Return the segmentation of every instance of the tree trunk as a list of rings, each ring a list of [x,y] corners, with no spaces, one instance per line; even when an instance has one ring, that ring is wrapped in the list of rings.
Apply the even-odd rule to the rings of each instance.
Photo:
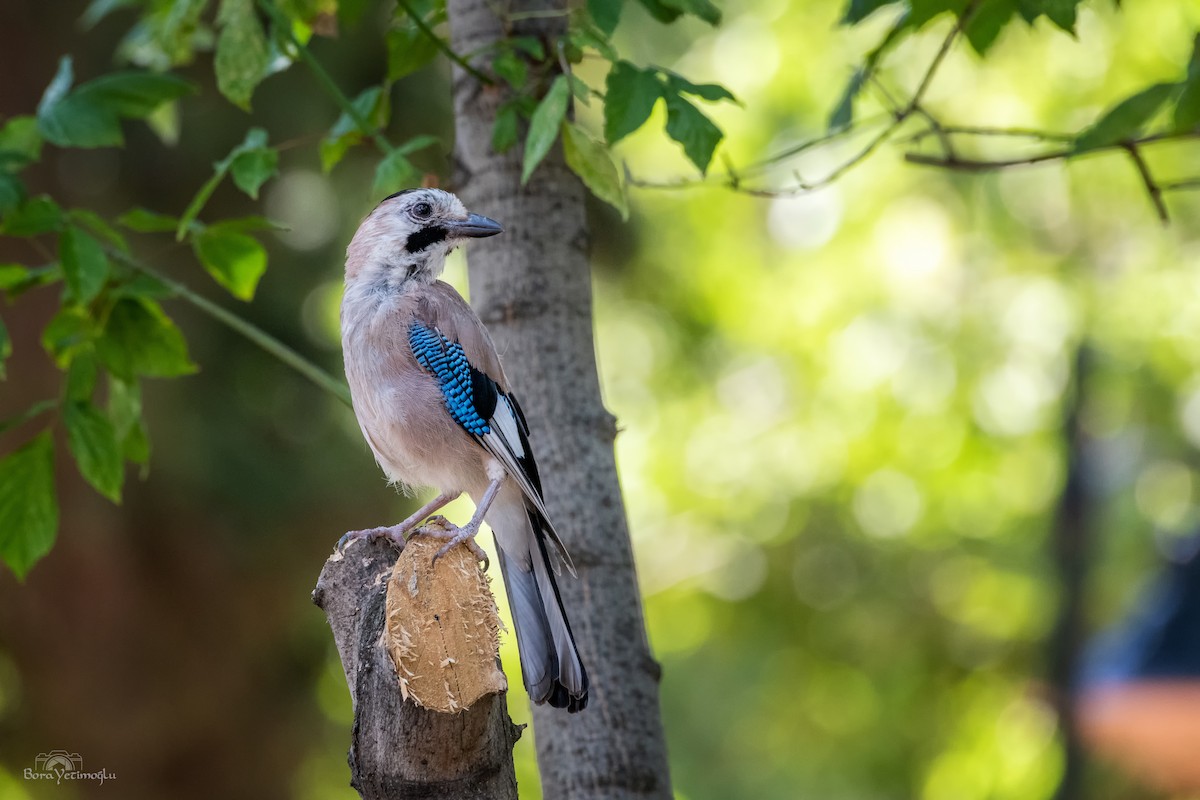
[[[506,370],[528,416],[551,515],[578,568],[578,581],[565,574],[560,581],[563,599],[592,682],[589,708],[573,716],[544,705],[533,708],[535,736],[545,798],[672,798],[659,703],[660,666],[650,655],[613,451],[616,421],[602,405],[593,345],[592,299],[583,186],[565,165],[559,145],[546,158],[525,187],[520,186],[521,147],[498,156],[490,147],[495,110],[510,94],[506,86],[485,86],[458,68],[454,80],[456,188],[468,209],[501,220],[507,231],[499,240],[472,251],[469,261],[471,301],[495,339]],[[558,36],[566,29],[564,0],[514,0],[511,12],[559,11],[563,14],[523,20],[506,29],[488,0],[447,0],[453,47],[459,53],[484,53],[473,66],[485,71],[494,43],[509,35],[538,36],[553,60]]]
[[[352,543],[343,556],[327,560],[313,594],[313,602],[325,611],[335,639],[353,701],[354,720],[349,758],[352,785],[365,800],[400,800],[411,797],[426,800],[516,800],[518,796],[511,751],[521,732],[508,717],[505,693],[487,695],[465,711],[451,714],[422,708],[402,696],[394,665],[384,643],[386,593],[398,553],[388,541],[377,540]]]

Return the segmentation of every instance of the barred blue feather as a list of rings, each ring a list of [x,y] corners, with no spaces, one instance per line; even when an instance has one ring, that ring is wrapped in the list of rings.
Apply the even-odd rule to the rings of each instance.
[[[475,406],[473,369],[466,356],[461,345],[448,339],[437,330],[414,321],[409,330],[409,344],[419,364],[437,379],[447,408],[453,419],[469,433],[479,437],[490,432],[490,426]]]

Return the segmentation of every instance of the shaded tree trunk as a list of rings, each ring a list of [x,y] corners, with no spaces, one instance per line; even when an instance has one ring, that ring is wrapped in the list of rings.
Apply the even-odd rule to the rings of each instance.
[[[496,108],[510,95],[506,87],[484,86],[460,69],[453,82],[456,123],[456,188],[469,209],[499,219],[507,229],[502,242],[473,251],[469,260],[471,302],[494,336],[508,373],[528,415],[551,514],[578,568],[579,580],[565,576],[560,582],[564,601],[592,683],[589,708],[573,716],[547,706],[534,707],[534,729],[544,794],[548,798],[672,797],[659,704],[660,669],[649,650],[613,450],[616,422],[602,405],[594,352],[589,242],[582,185],[566,166],[557,145],[524,188],[520,184],[521,148],[497,155],[490,146]],[[523,20],[507,28],[488,0],[447,0],[454,49],[461,53],[483,53],[474,66],[484,70],[495,42],[509,35],[538,36],[553,55],[556,37],[566,29],[564,0],[518,0],[508,5],[513,12],[557,10],[564,14]]]

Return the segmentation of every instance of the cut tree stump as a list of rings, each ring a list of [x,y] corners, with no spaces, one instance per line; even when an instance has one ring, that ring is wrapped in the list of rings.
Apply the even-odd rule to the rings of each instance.
[[[326,561],[313,594],[314,603],[324,610],[333,633],[353,702],[354,719],[349,757],[351,784],[365,800],[394,800],[402,798],[515,800],[518,796],[511,752],[522,730],[507,715],[505,678],[500,669],[497,653],[499,622],[486,577],[466,545],[455,547],[434,565],[431,558],[444,541],[416,533],[400,553],[388,540],[354,541]]]

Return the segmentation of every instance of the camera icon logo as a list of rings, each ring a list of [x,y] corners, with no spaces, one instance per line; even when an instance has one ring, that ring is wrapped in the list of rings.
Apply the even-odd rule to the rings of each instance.
[[[82,756],[78,753],[70,753],[65,750],[53,750],[46,753],[38,754],[35,759],[35,771],[42,773],[49,773],[61,778],[65,774],[82,770]]]

